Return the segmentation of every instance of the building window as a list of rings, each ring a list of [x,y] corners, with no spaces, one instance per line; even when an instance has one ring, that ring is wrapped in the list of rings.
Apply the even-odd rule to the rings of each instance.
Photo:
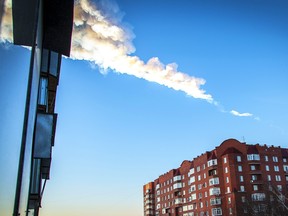
[[[188,174],[189,177],[191,175],[194,174],[195,171],[194,168],[191,168]]]
[[[226,183],[229,183],[229,177],[226,177]]]
[[[228,197],[228,204],[231,204],[231,197]]]
[[[59,61],[60,55],[57,53],[52,51],[46,50],[48,49],[43,49],[42,54],[41,71],[46,73],[48,72],[54,76],[58,76],[58,72],[59,68],[58,68],[60,63]]]
[[[276,175],[275,178],[276,181],[281,181],[281,176],[280,175]]]
[[[224,164],[227,163],[227,158],[225,157],[223,158]]]
[[[288,176],[286,174],[285,179],[286,177],[286,181],[288,181]]]
[[[200,172],[201,167],[199,165],[196,170],[198,172]]]
[[[191,200],[196,200],[196,193],[192,193],[194,194],[191,194]]]
[[[236,156],[237,162],[241,162],[241,156],[237,156],[237,158]]]
[[[242,175],[239,176],[240,182],[244,182],[244,179]]]
[[[48,105],[48,78],[46,77],[41,77],[40,80],[39,86],[38,103],[40,105]]]
[[[210,197],[212,195],[219,195],[220,193],[220,189],[221,188],[215,187],[209,189],[209,193]]]
[[[282,185],[277,185],[277,189],[278,191],[282,191]]]
[[[253,185],[253,189],[254,191],[258,191],[258,185]]]
[[[182,183],[181,182],[179,183],[174,183],[173,188],[174,189],[182,188]]]
[[[232,208],[229,208],[229,214],[232,214],[233,213]]]
[[[201,199],[202,197],[202,193],[199,193],[198,195],[198,199]]]
[[[257,170],[256,169],[255,165],[251,165],[250,168],[250,170],[255,171],[253,170]]]
[[[240,164],[238,167],[238,172],[242,172],[242,166]]]
[[[195,182],[195,176],[191,176],[193,177],[190,177],[189,184],[190,182],[190,184]]]
[[[57,76],[58,67],[58,63],[59,55],[58,53],[51,51],[50,56],[50,73],[54,75],[55,76]]]
[[[179,176],[174,176],[173,179],[174,183],[176,181],[180,181],[181,179],[181,175],[177,175]]]
[[[260,158],[259,154],[249,154],[248,153],[247,158],[248,161],[255,160],[259,161],[260,159]]]
[[[212,208],[212,216],[222,215],[222,210],[219,206],[219,208]]]
[[[227,187],[227,193],[228,193],[232,192],[230,191],[230,187]]]
[[[287,162],[287,158],[283,158],[283,162],[286,163]]]
[[[251,195],[252,202],[253,201],[264,201],[265,199],[265,194],[263,193],[255,193]]]
[[[266,171],[270,171],[269,166],[270,165],[266,165],[265,167]]]
[[[196,185],[191,185],[190,190],[190,192],[192,192],[196,190]]]
[[[240,187],[240,192],[244,192],[245,190],[245,188],[242,184]]]
[[[208,173],[209,176],[217,175],[217,169],[212,169],[214,170],[209,170]]]
[[[201,175],[198,175],[198,181],[201,181]]]
[[[241,199],[244,204],[246,200],[245,196],[242,196]]]
[[[220,184],[219,183],[219,178],[217,177],[213,178],[212,177],[209,181],[209,186],[214,185]]]
[[[228,173],[228,167],[225,167],[225,173]]]
[[[271,175],[267,175],[267,180],[270,181],[271,181]]]
[[[203,174],[204,179],[206,179],[206,173]]]
[[[221,203],[221,198],[211,198],[210,200],[210,204],[211,206],[216,205],[220,205]]]
[[[202,188],[202,184],[198,184],[198,190],[201,190]]]
[[[277,156],[273,156],[272,158],[273,162],[278,162],[278,157]]]
[[[209,160],[207,163],[208,168],[209,167],[212,166],[217,165],[217,159],[211,159],[213,160]]]
[[[283,168],[284,172],[288,172],[288,165],[283,165]]]
[[[206,167],[205,164],[203,164],[202,167],[203,171]]]
[[[274,166],[274,171],[279,172],[279,166]]]
[[[268,156],[265,156],[265,161],[268,161]]]

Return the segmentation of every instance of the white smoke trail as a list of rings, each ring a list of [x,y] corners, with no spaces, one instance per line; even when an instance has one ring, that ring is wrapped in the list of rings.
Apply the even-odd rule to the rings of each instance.
[[[94,4],[87,0],[76,0],[74,8],[74,21],[72,37],[71,58],[81,60],[85,60],[93,63],[99,66],[103,70],[111,69],[117,73],[132,75],[136,77],[144,79],[151,82],[155,82],[159,84],[175,90],[184,92],[188,95],[198,99],[203,99],[221,109],[220,104],[213,99],[212,95],[208,94],[200,87],[207,82],[203,79],[190,76],[177,70],[177,64],[173,63],[165,65],[160,61],[158,57],[153,57],[146,63],[136,56],[131,55],[135,50],[132,41],[134,37],[132,31],[121,23],[121,19],[117,5],[113,5],[109,4],[111,10],[106,13],[103,9],[98,6],[102,4]],[[0,42],[12,42],[13,38],[11,0],[6,0],[0,28]],[[233,110],[228,113],[236,116],[245,117],[252,117],[251,113],[241,113]],[[103,2],[107,8],[108,1]]]
[[[0,42],[11,42],[13,41],[13,37],[12,18],[12,0],[0,0],[0,5],[1,3],[0,9],[1,7],[0,14]],[[2,7],[3,6],[5,7]]]
[[[133,37],[127,28],[123,28],[120,23],[115,20],[112,21],[103,14],[101,10],[87,0],[82,0],[75,3],[74,24],[71,58],[80,59],[91,61],[105,69],[109,68],[119,73],[132,75],[153,82],[160,84],[173,89],[182,91],[192,97],[206,100],[209,102],[213,102],[213,98],[210,94],[206,94],[200,87],[205,84],[205,79],[192,77],[177,70],[177,65],[174,63],[165,65],[156,57],[152,58],[145,64],[139,57],[129,55],[135,51],[132,41]]]

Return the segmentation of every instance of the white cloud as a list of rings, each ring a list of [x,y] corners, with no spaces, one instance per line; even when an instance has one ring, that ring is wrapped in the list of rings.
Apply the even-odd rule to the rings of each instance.
[[[250,113],[245,112],[247,113],[239,113],[238,111],[232,110],[231,109],[230,113],[235,116],[244,117],[250,117],[254,115]]]

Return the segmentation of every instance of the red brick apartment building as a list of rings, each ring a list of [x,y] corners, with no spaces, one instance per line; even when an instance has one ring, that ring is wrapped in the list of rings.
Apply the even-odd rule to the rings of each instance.
[[[184,160],[179,168],[173,169],[151,182],[143,186],[144,204],[144,216],[195,216],[236,215],[240,216],[253,215],[288,215],[288,198],[287,194],[288,190],[288,149],[273,146],[261,145],[257,144],[253,145],[242,143],[234,139],[228,139],[213,150],[202,154],[191,161]]]

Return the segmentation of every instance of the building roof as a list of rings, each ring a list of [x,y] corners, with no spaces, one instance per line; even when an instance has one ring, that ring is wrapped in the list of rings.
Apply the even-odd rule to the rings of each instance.
[[[217,157],[215,151],[210,151],[212,152],[207,152],[207,157],[208,155],[207,160],[217,159]]]
[[[224,151],[222,155],[231,154],[242,154],[242,152],[241,152],[237,149],[233,147],[230,147],[228,148]]]
[[[288,157],[288,149],[281,149],[282,155],[284,157]]]
[[[257,147],[254,145],[247,145],[247,154],[259,154]]]

